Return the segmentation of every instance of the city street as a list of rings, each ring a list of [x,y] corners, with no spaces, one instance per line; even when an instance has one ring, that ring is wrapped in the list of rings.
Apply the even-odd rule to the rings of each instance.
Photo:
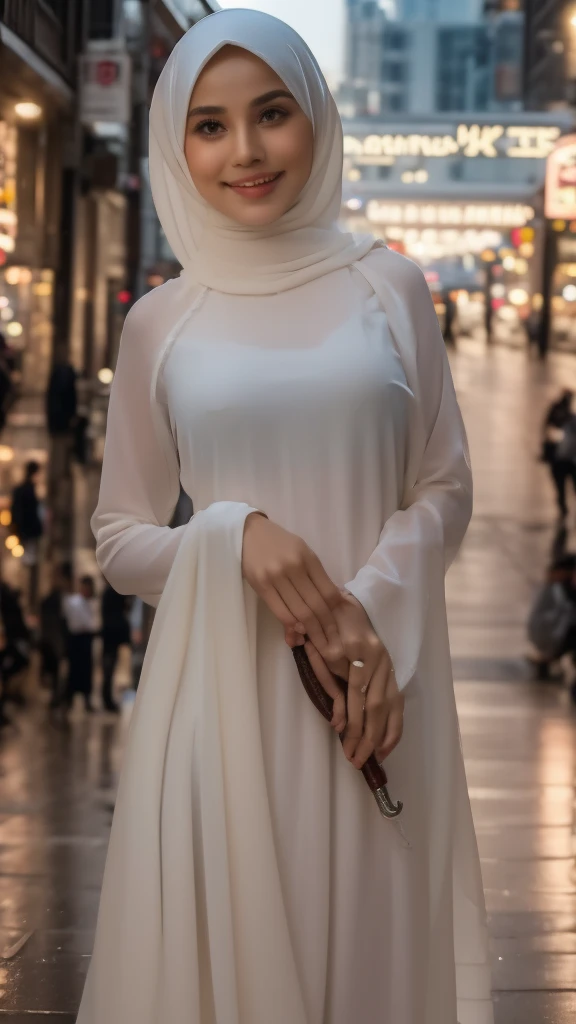
[[[562,386],[576,386],[576,358],[554,354],[546,367],[529,359],[524,350],[491,347],[463,338],[452,361],[455,379],[468,429],[476,479],[475,515],[463,551],[448,577],[448,598],[456,686],[469,782],[480,847],[491,928],[497,1024],[569,1024],[576,1012],[576,829],[574,814],[576,770],[576,718],[567,689],[559,683],[531,683],[524,623],[554,537],[555,509],[546,467],[537,462],[540,424],[545,406]],[[31,708],[20,712],[0,740],[0,1017],[12,1024],[38,1024],[48,1018],[66,1024],[73,1022],[89,960],[126,716],[120,724],[104,714],[89,717],[78,711],[67,729],[49,716],[40,694]],[[576,523],[576,502],[573,498],[572,522]]]

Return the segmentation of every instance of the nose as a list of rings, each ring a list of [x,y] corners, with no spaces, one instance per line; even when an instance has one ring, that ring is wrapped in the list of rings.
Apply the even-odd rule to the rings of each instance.
[[[265,160],[265,152],[260,133],[256,125],[246,124],[240,126],[236,129],[234,139],[235,145],[232,162],[234,166],[241,167],[248,167]]]

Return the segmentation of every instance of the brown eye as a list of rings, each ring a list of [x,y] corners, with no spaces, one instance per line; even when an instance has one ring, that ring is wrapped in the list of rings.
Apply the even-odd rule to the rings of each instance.
[[[223,126],[220,122],[213,120],[205,120],[196,125],[193,133],[202,134],[208,137],[212,137],[218,134],[223,127]]]
[[[280,108],[269,108],[262,112],[260,119],[261,122],[269,124],[278,123],[283,120],[288,116],[288,112]]]

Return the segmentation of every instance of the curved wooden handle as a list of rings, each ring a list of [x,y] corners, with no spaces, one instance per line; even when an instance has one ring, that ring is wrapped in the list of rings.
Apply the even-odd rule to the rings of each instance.
[[[305,650],[303,646],[295,646],[292,651],[301,680],[310,699],[326,720],[330,721],[332,717],[333,701],[322,686],[313,670]],[[387,777],[384,770],[372,754],[361,770],[371,791],[375,794],[379,790],[384,790],[387,785]],[[399,804],[396,813],[400,813],[403,805]],[[342,680],[343,689],[346,690],[346,683]],[[391,813],[386,815],[390,817],[397,815]],[[391,809],[395,810],[394,805],[390,804]],[[343,733],[339,738],[343,742]]]

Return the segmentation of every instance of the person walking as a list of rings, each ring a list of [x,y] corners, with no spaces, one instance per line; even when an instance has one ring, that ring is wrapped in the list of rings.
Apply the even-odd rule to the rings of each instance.
[[[576,492],[576,421],[572,409],[573,392],[569,389],[564,389],[558,398],[550,405],[545,416],[542,429],[542,460],[549,466],[556,493],[560,517],[565,518],[568,511],[566,491],[568,479],[572,480],[574,489]]]
[[[39,645],[41,657],[41,666],[40,671],[43,684],[51,690],[50,709],[58,708],[62,702],[61,681],[61,665],[67,654],[68,648],[68,635],[67,624],[63,609],[64,596],[72,591],[72,573],[70,564],[64,564],[53,569],[51,589],[42,600],[40,604],[40,630]]]
[[[58,360],[52,368],[46,393],[45,403],[47,424],[49,432],[52,436],[68,434],[73,428],[76,419],[78,402],[77,393],[77,373],[72,364],[64,360]]]
[[[36,493],[36,486],[41,467],[37,461],[31,460],[26,463],[24,480],[15,487],[12,494],[11,513],[13,533],[17,535],[24,549],[22,561],[29,569],[29,604],[31,611],[36,609],[38,597],[40,541],[44,531],[42,516],[42,505]]]
[[[62,601],[62,606],[67,629],[67,643],[68,675],[64,701],[68,707],[72,706],[75,694],[80,693],[83,698],[86,711],[90,713],[95,711],[92,701],[93,677],[93,640],[98,631],[98,621],[95,603],[94,581],[90,575],[81,576],[77,591],[65,594]]]
[[[130,612],[130,603],[127,597],[118,593],[107,582],[102,595],[101,604],[102,638],[103,642],[102,655],[103,688],[102,697],[104,708],[113,713],[119,713],[120,707],[113,697],[113,680],[118,658],[119,650],[122,645],[131,643]]]
[[[493,1024],[485,906],[459,735],[447,634],[444,577],[469,525],[473,488],[466,436],[430,291],[419,267],[369,236],[355,237],[340,230],[343,146],[341,118],[316,61],[298,33],[268,14],[228,9],[200,21],[175,46],[156,84],[150,115],[150,181],[162,228],[184,271],[134,304],[126,319],[111,393],[99,501],[92,518],[99,567],[115,589],[157,606],[123,757],[94,948],[76,1024],[213,1024],[214,1020],[256,1024]],[[362,773],[372,755],[386,766],[392,798],[405,804],[400,817],[385,821]],[[330,729],[304,692],[293,651],[301,665],[308,664],[334,702]],[[169,527],[181,486],[193,501],[194,515],[179,527]]]

